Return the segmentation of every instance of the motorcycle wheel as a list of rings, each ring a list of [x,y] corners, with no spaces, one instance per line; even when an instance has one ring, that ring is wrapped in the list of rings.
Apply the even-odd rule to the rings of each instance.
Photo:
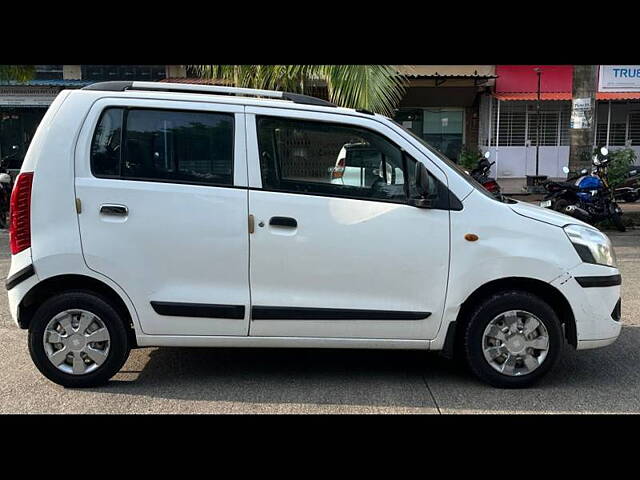
[[[568,205],[569,207],[569,203],[568,201],[563,199],[558,199],[553,206],[553,209],[561,213],[565,213],[565,210]]]
[[[610,217],[611,220],[614,225],[617,229],[617,230],[621,232],[625,232],[626,228],[622,221],[621,217],[619,213],[612,213]]]
[[[632,203],[637,201],[638,199],[638,194],[626,194],[624,197],[624,201],[628,203]]]

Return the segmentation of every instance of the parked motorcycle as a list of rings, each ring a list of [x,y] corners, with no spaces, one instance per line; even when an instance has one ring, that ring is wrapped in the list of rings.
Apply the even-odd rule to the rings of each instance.
[[[6,173],[0,173],[0,228],[7,228],[9,219],[10,202],[12,187],[12,183],[10,175]]]
[[[547,181],[544,185],[547,192],[540,206],[553,209],[592,224],[608,219],[612,222],[619,231],[627,230],[621,220],[622,211],[615,200],[613,191],[610,187],[608,180],[607,172],[609,161],[607,148],[602,147],[599,155],[595,155],[593,159],[593,167],[590,174],[587,169],[583,169],[578,176],[570,178],[565,182]],[[563,171],[568,174],[568,168],[564,166]]]
[[[640,166],[631,166],[627,174],[625,179],[620,186],[614,189],[614,196],[617,201],[623,201],[630,203],[637,201],[640,197]]]
[[[18,145],[13,145],[10,154],[0,159],[0,228],[7,228],[9,220],[10,201],[13,184],[13,180],[11,176],[8,172],[8,169],[12,164],[18,152]]]
[[[473,178],[492,194],[497,197],[501,197],[501,188],[495,179],[490,177],[489,176],[491,166],[495,164],[495,162],[489,162],[490,152],[486,152],[482,158],[480,158],[477,165],[470,173]]]

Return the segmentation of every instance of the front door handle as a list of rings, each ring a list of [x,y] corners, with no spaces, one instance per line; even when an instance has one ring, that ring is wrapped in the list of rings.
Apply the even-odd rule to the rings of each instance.
[[[101,214],[115,216],[128,216],[128,208],[123,205],[109,204],[105,204],[101,206],[100,211]]]
[[[297,228],[297,220],[293,218],[289,217],[274,216],[269,220],[269,225],[274,226],[279,226],[293,228]]]

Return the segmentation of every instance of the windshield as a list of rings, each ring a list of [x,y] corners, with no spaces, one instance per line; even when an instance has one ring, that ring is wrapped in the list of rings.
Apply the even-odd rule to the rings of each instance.
[[[455,171],[469,184],[475,189],[487,196],[495,200],[500,201],[493,194],[483,187],[483,185],[478,182],[459,165],[454,162],[447,157],[409,129],[392,119],[390,119],[393,123],[409,134],[427,148],[432,153],[444,162]]]

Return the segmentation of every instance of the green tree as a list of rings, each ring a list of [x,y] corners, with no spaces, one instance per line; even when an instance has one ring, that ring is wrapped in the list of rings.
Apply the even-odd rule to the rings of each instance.
[[[630,148],[624,148],[611,151],[608,155],[610,162],[608,168],[608,177],[609,183],[612,188],[615,188],[625,181],[630,166],[635,164],[637,157],[635,151]],[[600,150],[595,148],[593,154],[596,155]]]
[[[32,65],[0,65],[0,81],[13,81],[24,82],[32,79],[35,73],[35,67]]]
[[[327,84],[329,100],[342,107],[369,109],[374,112],[392,116],[395,108],[404,94],[407,83],[406,77],[391,66],[385,65],[191,65],[190,67],[199,77],[217,79],[241,87],[287,91],[301,94],[312,82],[323,81]]]

